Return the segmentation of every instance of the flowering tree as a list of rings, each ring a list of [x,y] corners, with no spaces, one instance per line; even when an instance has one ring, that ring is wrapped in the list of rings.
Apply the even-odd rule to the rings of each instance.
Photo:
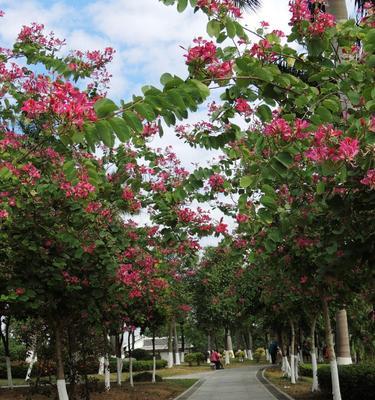
[[[206,32],[220,43],[229,37],[237,41],[236,46],[220,48],[213,42],[199,38],[189,50],[186,61],[191,75],[207,83],[214,82],[226,88],[221,97],[223,101],[212,114],[210,123],[190,132],[184,132],[184,136],[191,145],[223,149],[227,156],[221,163],[222,171],[231,181],[229,192],[238,193],[238,221],[243,224],[248,219],[248,230],[254,238],[254,246],[260,241],[264,245],[254,248],[253,256],[270,257],[288,238],[287,257],[301,258],[318,286],[324,314],[332,372],[334,399],[340,398],[335,357],[332,343],[328,301],[340,294],[339,287],[349,287],[356,278],[353,271],[359,269],[364,272],[371,263],[373,236],[373,133],[374,129],[372,81],[373,77],[372,51],[374,47],[372,4],[366,4],[367,14],[358,27],[352,20],[336,26],[335,18],[320,7],[309,7],[307,1],[290,1],[292,31],[287,40],[303,46],[303,55],[283,41],[284,34],[280,31],[268,32],[266,23],[254,33],[231,18],[239,16],[232,2],[203,2],[196,5],[210,17]],[[242,118],[241,126],[234,121],[234,116]],[[301,279],[309,279],[307,274],[301,274]],[[300,263],[293,266],[299,273]]]

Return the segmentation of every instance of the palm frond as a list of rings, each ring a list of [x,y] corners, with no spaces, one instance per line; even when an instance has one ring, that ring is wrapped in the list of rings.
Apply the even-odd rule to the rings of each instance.
[[[235,5],[240,8],[243,9],[250,9],[254,11],[258,8],[259,8],[261,4],[261,0],[234,0]]]

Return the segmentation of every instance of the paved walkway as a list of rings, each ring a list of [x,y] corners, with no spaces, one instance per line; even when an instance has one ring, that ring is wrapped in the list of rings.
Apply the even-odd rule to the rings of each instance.
[[[182,400],[268,400],[274,400],[276,399],[264,386],[256,377],[257,371],[261,368],[258,366],[248,366],[250,367],[228,369],[220,370],[208,373],[179,376],[179,378],[200,378],[202,381],[197,390],[187,397],[183,396]],[[176,376],[172,378],[178,378]]]

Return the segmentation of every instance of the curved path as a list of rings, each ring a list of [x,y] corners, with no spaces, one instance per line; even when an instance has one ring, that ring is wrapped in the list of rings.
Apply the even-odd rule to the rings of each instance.
[[[256,374],[261,367],[257,366],[251,366],[247,367],[219,370],[210,373],[196,374],[180,376],[177,378],[198,378],[202,380],[196,387],[198,388],[191,394],[188,393],[178,399],[180,400],[275,400],[278,398],[271,394],[257,378]]]

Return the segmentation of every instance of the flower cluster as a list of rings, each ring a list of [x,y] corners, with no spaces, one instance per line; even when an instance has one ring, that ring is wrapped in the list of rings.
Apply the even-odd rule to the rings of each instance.
[[[212,190],[219,192],[223,192],[224,190],[224,189],[223,185],[225,181],[223,177],[219,174],[214,174],[210,176],[208,183]]]
[[[293,0],[289,2],[289,9],[292,14],[290,25],[300,26],[300,23],[304,21],[309,21],[308,32],[313,36],[322,36],[327,29],[335,26],[335,17],[331,14],[325,12],[319,7],[313,7],[311,12],[307,0]]]
[[[226,14],[229,13],[236,18],[240,18],[242,14],[240,8],[236,6],[233,0],[198,0],[196,6],[204,10],[209,14],[215,14],[222,13]]]
[[[375,169],[371,169],[369,170],[368,170],[366,175],[361,181],[361,183],[368,186],[372,189],[375,190]]]
[[[313,145],[305,152],[305,156],[309,159],[316,162],[321,162],[329,160],[336,162],[342,160],[351,161],[355,158],[359,151],[359,140],[347,137],[341,140],[339,139],[343,133],[341,130],[335,130],[331,124],[324,126],[320,126],[317,131],[313,133]]]
[[[93,107],[94,101],[89,99],[87,94],[74,87],[70,82],[66,82],[59,80],[53,82],[43,79],[43,86],[38,86],[38,99],[31,98],[25,101],[21,109],[26,113],[29,118],[36,118],[42,115],[48,114],[52,114],[68,124],[72,124],[81,128],[85,120],[96,121],[97,118]]]

